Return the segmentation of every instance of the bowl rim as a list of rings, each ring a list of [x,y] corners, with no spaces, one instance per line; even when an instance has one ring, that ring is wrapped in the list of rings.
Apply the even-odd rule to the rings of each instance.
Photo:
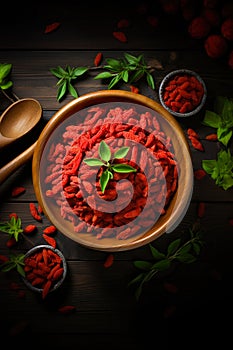
[[[67,263],[65,258],[62,252],[58,248],[54,248],[53,246],[45,244],[41,244],[36,246],[35,246],[27,251],[24,256],[24,260],[25,259],[35,252],[40,250],[44,248],[46,249],[50,249],[51,250],[58,255],[59,255],[62,260],[64,269],[62,277],[61,277],[49,292],[53,292],[59,288],[61,286],[65,279],[67,274]],[[22,279],[27,287],[33,291],[37,292],[42,293],[43,289],[32,285],[28,280],[27,278],[22,276]]]
[[[160,83],[159,88],[159,99],[162,106],[170,113],[174,116],[182,118],[185,118],[196,115],[203,107],[206,101],[207,95],[207,90],[206,85],[204,81],[200,75],[194,71],[189,69],[182,68],[180,69],[173,70],[166,74]],[[166,83],[173,77],[176,75],[183,75],[181,74],[186,74],[190,75],[195,76],[202,85],[204,90],[204,93],[201,101],[197,107],[191,111],[186,113],[181,113],[174,111],[165,104],[163,98],[163,94]]]
[[[32,166],[33,184],[36,197],[46,216],[51,220],[47,212],[47,208],[44,204],[40,188],[39,173],[40,159],[49,137],[57,126],[68,117],[84,108],[107,102],[119,102],[119,98],[121,102],[128,102],[138,104],[154,110],[162,115],[170,125],[170,126],[178,131],[181,136],[179,141],[181,144],[182,152],[185,152],[187,183],[184,184],[188,189],[182,201],[177,204],[173,212],[173,217],[162,223],[160,227],[157,230],[156,235],[153,234],[148,236],[144,234],[127,244],[122,240],[120,240],[119,244],[113,247],[94,244],[87,244],[87,242],[77,239],[72,238],[69,234],[65,233],[62,225],[55,219],[55,225],[65,236],[87,248],[102,251],[121,251],[134,249],[151,242],[166,232],[170,232],[178,225],[185,215],[191,199],[193,190],[193,171],[190,148],[188,141],[180,124],[162,105],[148,97],[140,94],[136,94],[132,92],[121,90],[101,90],[99,91],[89,92],[76,99],[69,102],[56,112],[47,123],[39,136],[34,152],[32,162]],[[181,213],[178,221],[177,214],[180,211],[183,212]]]

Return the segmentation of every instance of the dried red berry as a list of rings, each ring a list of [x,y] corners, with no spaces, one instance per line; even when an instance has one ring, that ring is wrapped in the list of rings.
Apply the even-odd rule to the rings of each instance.
[[[113,35],[118,41],[126,43],[127,42],[127,38],[124,32],[120,31],[115,31],[114,30]]]
[[[188,32],[192,38],[199,39],[201,39],[205,37],[209,34],[210,30],[210,25],[204,17],[200,16],[193,18],[189,25],[188,30]]]
[[[26,188],[22,186],[19,186],[15,187],[12,189],[11,194],[12,197],[16,197],[22,194],[26,191]]]
[[[221,28],[221,32],[224,38],[226,38],[228,40],[232,41],[233,39],[233,18],[228,18],[222,23]]]
[[[213,34],[209,36],[208,36],[204,44],[205,50],[208,56],[215,59],[221,57],[226,54],[228,47],[226,40],[222,35],[218,34]]]

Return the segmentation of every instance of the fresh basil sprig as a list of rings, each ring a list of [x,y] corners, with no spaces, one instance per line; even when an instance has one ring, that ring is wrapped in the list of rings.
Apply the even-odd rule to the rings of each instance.
[[[23,233],[23,230],[21,226],[21,219],[19,218],[16,219],[14,216],[12,216],[9,221],[4,222],[0,222],[0,231],[7,233],[15,238],[16,241],[18,241],[19,235],[21,233]]]
[[[16,269],[16,270],[21,276],[25,277],[24,265],[25,265],[24,261],[25,255],[23,254],[11,254],[10,256],[9,254],[9,259],[2,264],[0,266],[0,270],[3,272],[7,272],[11,270]]]
[[[150,244],[149,245],[150,250],[152,257],[151,261],[143,261],[139,260],[134,262],[135,267],[142,271],[134,279],[129,282],[128,286],[136,285],[135,296],[138,301],[141,295],[144,284],[149,281],[161,272],[169,269],[174,261],[181,263],[189,264],[195,262],[200,254],[202,246],[204,245],[202,238],[202,233],[199,227],[194,224],[192,228],[189,229],[190,239],[183,244],[180,238],[173,241],[168,245],[166,253],[161,252],[156,248]]]
[[[144,57],[142,54],[136,57],[128,53],[124,53],[124,58],[119,60],[111,58],[106,59],[107,64],[103,67],[106,71],[98,74],[94,79],[111,79],[107,89],[111,89],[122,80],[123,82],[131,84],[135,83],[139,80],[144,76],[146,76],[147,83],[153,90],[155,87],[154,79],[151,73],[152,71],[152,67],[148,66],[145,61]]]
[[[202,123],[205,125],[212,127],[216,129],[217,129],[217,136],[219,141],[225,146],[227,146],[229,141],[232,136],[233,130],[232,132],[233,124],[233,99],[221,96],[218,96],[215,101],[213,111],[206,110],[204,118]]]
[[[131,166],[127,164],[120,163],[116,164],[114,164],[114,159],[119,159],[124,158],[127,154],[129,150],[129,147],[122,147],[116,151],[113,155],[113,157],[111,157],[111,152],[110,148],[106,143],[105,141],[101,141],[99,146],[98,151],[100,158],[88,158],[84,159],[84,162],[90,166],[102,166],[106,167],[106,170],[104,170],[100,177],[100,183],[101,191],[104,193],[106,187],[109,181],[109,180],[113,178],[113,172],[124,173],[136,172],[137,170]]]
[[[66,94],[68,92],[75,98],[79,97],[78,96],[77,90],[74,88],[73,83],[77,78],[83,75],[88,71],[88,67],[83,67],[71,68],[70,66],[66,66],[65,70],[62,67],[58,66],[57,68],[53,68],[50,70],[52,74],[56,76],[59,80],[56,85],[58,86],[57,95],[57,100],[60,101]]]
[[[204,170],[208,173],[218,186],[222,187],[225,190],[233,186],[233,157],[231,154],[230,149],[226,149],[228,150],[220,150],[217,155],[217,159],[209,160],[202,160],[202,166]]]
[[[95,67],[86,66],[71,68],[68,64],[65,69],[60,66],[50,69],[50,71],[53,75],[59,79],[56,85],[58,86],[57,95],[57,101],[61,101],[67,93],[70,93],[74,98],[78,98],[78,93],[73,84],[78,77],[82,76],[86,73],[90,71],[104,69],[105,71],[98,74],[94,77],[95,80],[100,79],[111,79],[107,89],[111,89],[117,84],[121,81],[124,83],[132,84],[140,80],[141,78],[146,77],[147,85],[153,89],[155,89],[155,84],[154,79],[152,73],[155,69],[162,69],[162,67],[157,60],[152,60],[150,61],[154,66],[147,64],[144,57],[142,54],[137,57],[132,55],[126,52],[123,59],[106,58],[106,65]]]

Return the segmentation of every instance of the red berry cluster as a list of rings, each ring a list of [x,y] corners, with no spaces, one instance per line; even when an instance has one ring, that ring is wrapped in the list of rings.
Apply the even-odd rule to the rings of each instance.
[[[227,61],[227,63],[230,69],[233,69],[233,1],[207,0],[202,0],[202,3],[198,13],[196,13],[189,19],[188,24],[188,32],[191,37],[197,39],[202,39],[204,42],[204,48],[207,54],[211,58],[216,59],[224,57]]]

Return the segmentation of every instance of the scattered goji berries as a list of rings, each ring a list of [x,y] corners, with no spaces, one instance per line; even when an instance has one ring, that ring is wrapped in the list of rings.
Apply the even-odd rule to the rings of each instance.
[[[42,293],[42,299],[44,299],[48,294],[57,284],[62,278],[65,278],[66,269],[65,267],[66,263],[64,259],[55,250],[45,247],[41,247],[37,250],[33,250],[30,254],[25,257],[24,261],[25,281],[29,286],[38,288]]]
[[[12,197],[16,197],[22,194],[26,191],[26,188],[22,186],[19,186],[15,187],[12,189],[11,194]]]
[[[199,136],[194,129],[190,128],[188,128],[187,133],[192,145],[194,148],[200,151],[204,151],[204,147],[200,140]]]

